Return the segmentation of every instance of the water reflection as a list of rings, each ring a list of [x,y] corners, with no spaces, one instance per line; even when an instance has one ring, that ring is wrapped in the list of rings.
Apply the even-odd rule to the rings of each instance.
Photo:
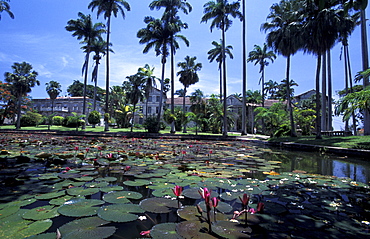
[[[313,152],[294,151],[290,151],[273,148],[273,150],[262,153],[262,157],[268,160],[278,161],[282,162],[280,171],[285,172],[304,171],[308,173],[328,175],[339,177],[347,177],[353,180],[365,183],[369,183],[370,179],[370,163],[364,159],[362,159],[351,157],[341,157],[334,155],[330,155]]]

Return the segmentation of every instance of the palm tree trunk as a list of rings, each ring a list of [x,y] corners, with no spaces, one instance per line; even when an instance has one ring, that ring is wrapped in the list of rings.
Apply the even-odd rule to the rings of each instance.
[[[84,115],[82,119],[85,121],[85,124],[82,125],[82,129],[85,129],[86,127],[86,89],[87,85],[88,71],[89,58],[90,52],[90,47],[88,44],[87,49],[87,50],[85,62],[86,65],[84,70],[85,70],[84,80],[83,95],[83,109],[82,114]]]
[[[223,94],[222,91],[223,86],[222,88],[222,78],[223,80],[222,74],[223,76],[222,69],[222,60],[219,65],[219,75],[220,81],[219,79],[220,83],[219,81],[220,87],[220,101],[221,103],[223,98],[222,97]]]
[[[174,115],[174,54],[173,37],[171,40],[171,114]],[[171,129],[170,133],[175,133],[175,124],[174,120],[171,124]]]
[[[158,129],[158,133],[159,132],[160,126],[161,114],[162,110],[163,98],[164,88],[165,70],[166,59],[165,54],[166,50],[164,49],[163,48],[162,61],[162,68],[161,85],[160,97],[159,108],[157,117],[158,127],[157,125]]]
[[[332,82],[331,65],[331,50],[328,50],[327,52],[328,74],[328,130],[331,131],[333,130],[333,123],[332,114],[333,116],[332,107],[333,103],[332,102]]]
[[[346,45],[344,45],[344,60],[345,68],[344,66],[345,72],[345,94],[347,95],[349,93],[348,78],[348,67],[347,60],[348,60],[347,56]],[[345,131],[348,132],[349,130],[349,122],[347,119],[345,122]]]
[[[287,67],[286,72],[287,86],[286,84],[287,90],[287,100],[288,108],[290,119],[291,133],[291,137],[297,137],[297,133],[296,132],[294,120],[291,99],[290,94],[291,96],[290,87],[290,55],[288,55],[287,60]]]
[[[223,98],[224,103],[223,106],[223,114],[224,112],[223,119],[223,136],[226,137],[227,135],[228,128],[227,125],[227,107],[226,102],[227,96],[226,83],[227,85],[226,74],[226,66],[225,47],[225,31],[224,26],[223,24],[222,31],[222,50],[223,68]]]
[[[316,77],[316,81],[315,79],[316,85],[316,139],[322,139],[321,128],[321,123],[320,104],[320,74],[321,58],[321,54],[320,52],[317,56],[317,62]]]
[[[241,135],[245,135],[247,134],[246,127],[246,84],[247,86],[246,77],[247,72],[246,59],[246,25],[245,0],[242,0],[242,12],[243,16],[242,25],[242,53],[243,59],[242,57],[243,62],[242,67],[243,65],[242,85],[242,98],[243,96],[242,103],[242,126]]]
[[[350,89],[350,93],[353,93],[353,89],[352,78],[351,68],[349,52],[349,48],[347,45],[347,60],[349,77]],[[354,112],[352,113],[353,127],[353,135],[357,135],[357,125],[356,116]]]
[[[361,37],[362,55],[363,71],[367,70],[369,68],[368,49],[367,41],[366,20],[365,9],[364,9],[362,10],[361,11]],[[370,135],[370,111],[365,109],[364,114],[364,135]],[[364,88],[370,85],[369,78],[364,76],[363,83]]]
[[[105,106],[105,113],[108,114],[109,114],[109,47],[110,37],[110,33],[111,23],[110,25],[111,20],[111,16],[108,17],[107,26],[107,42],[106,61],[106,94],[105,101],[106,99]],[[104,117],[105,119],[105,127],[104,131],[109,131],[109,117]]]
[[[18,130],[20,129],[20,125],[21,111],[21,106],[22,96],[21,93],[18,97],[17,108],[17,116],[16,129]]]
[[[133,115],[132,119],[131,128],[130,132],[133,132],[133,128],[135,116],[136,106],[136,104],[134,104],[133,107]]]
[[[186,129],[185,116],[186,111],[185,110],[185,100],[187,88],[185,87],[184,88],[183,104],[183,120],[184,124],[183,129],[183,133],[187,133]]]
[[[327,106],[326,97],[327,97],[326,90],[326,54],[325,51],[322,55],[322,94],[321,102],[322,100],[321,111],[321,128],[323,131],[327,131],[326,123],[327,113],[327,109],[326,111]]]

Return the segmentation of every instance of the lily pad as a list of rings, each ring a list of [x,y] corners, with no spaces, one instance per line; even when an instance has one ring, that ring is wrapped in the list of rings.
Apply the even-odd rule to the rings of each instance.
[[[218,221],[213,224],[212,227],[213,232],[220,236],[220,237],[225,238],[232,239],[249,238],[252,236],[243,232],[251,232],[251,228],[245,228],[244,225],[238,223],[227,221]]]
[[[140,205],[130,204],[124,204],[121,203],[117,204],[109,205],[101,207],[98,211],[98,216],[103,219],[107,221],[120,222],[128,222],[132,221],[137,220],[138,216],[131,213],[144,213],[145,211],[138,206]]]
[[[62,206],[58,209],[58,212],[63,215],[72,217],[76,217],[91,216],[96,215],[98,208],[93,206],[101,205],[105,203],[104,201],[95,199],[73,199],[69,201],[68,201]]]
[[[107,238],[114,234],[116,229],[115,227],[100,227],[107,224],[110,223],[98,217],[89,217],[75,220],[63,225],[59,229],[63,239],[102,239]]]
[[[102,187],[101,186],[100,191],[106,193],[113,191],[122,191],[124,188],[121,186],[108,186],[106,187]]]
[[[176,226],[176,230],[179,235],[184,239],[213,239],[217,238],[213,236],[204,231],[203,228],[208,228],[208,224],[204,222],[204,223],[199,222],[201,221],[183,221],[185,222],[178,223]]]
[[[59,216],[58,209],[58,207],[55,207],[50,205],[46,205],[46,206],[37,207],[37,208],[30,209],[25,213],[21,216],[25,219],[36,220],[43,220],[53,218]]]
[[[100,190],[97,188],[89,188],[77,187],[73,187],[66,190],[69,195],[76,196],[82,196],[91,195],[99,192]]]
[[[233,208],[232,207],[230,204],[220,201],[218,204],[217,208],[216,206],[217,211],[218,211],[222,213],[227,213],[231,212]],[[205,201],[200,201],[198,205],[202,208],[203,211],[206,211],[206,208]]]
[[[172,208],[177,208],[178,206],[177,200],[173,200],[164,198],[149,198],[142,200],[139,205],[141,206],[140,207],[146,211],[152,212],[155,213],[167,213],[171,212]]]
[[[35,198],[39,200],[47,200],[60,197],[65,195],[65,190],[57,192],[54,192],[48,193],[36,195]]]
[[[20,207],[21,206],[16,205],[14,206],[9,206],[4,208],[0,210],[0,219],[6,217],[15,213],[19,211]]]
[[[177,234],[176,227],[176,223],[161,223],[163,224],[158,224],[153,227],[150,232],[150,236],[154,239],[179,239],[183,238],[181,236]]]
[[[68,201],[73,197],[68,195],[67,195],[63,196],[65,197],[55,198],[49,201],[49,204],[54,205],[58,205],[58,206],[62,205]]]
[[[129,199],[138,199],[142,198],[142,194],[132,191],[116,191],[118,192],[113,192],[106,194],[103,196],[103,200],[110,203],[128,203],[130,202]]]

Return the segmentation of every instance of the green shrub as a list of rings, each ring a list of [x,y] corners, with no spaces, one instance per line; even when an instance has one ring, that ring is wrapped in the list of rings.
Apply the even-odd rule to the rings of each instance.
[[[63,121],[63,124],[62,125],[66,127],[73,128],[80,126],[80,121],[79,123],[80,119],[78,117],[72,116],[66,116]]]
[[[64,118],[65,117],[59,116],[54,116],[53,119],[53,125],[58,125],[58,126],[62,125]]]
[[[94,110],[96,111],[91,111],[89,115],[88,116],[88,123],[90,124],[95,125],[99,123],[100,123],[101,115],[98,111]]]
[[[153,116],[148,116],[145,121],[143,125],[146,130],[150,133],[158,133],[159,131],[159,129],[165,128],[165,126],[161,121],[160,125],[158,125],[159,123],[156,116],[152,115]],[[158,127],[159,126],[161,127]]]
[[[36,126],[40,124],[42,122],[43,118],[41,114],[28,111],[25,115],[21,116],[20,121],[20,126],[23,127],[32,126]]]

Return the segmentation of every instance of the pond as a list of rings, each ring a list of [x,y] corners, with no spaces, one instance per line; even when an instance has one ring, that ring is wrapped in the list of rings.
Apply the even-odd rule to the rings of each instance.
[[[273,149],[248,141],[208,141],[130,138],[59,137],[50,135],[0,135],[1,150],[0,162],[0,238],[128,238],[290,238],[369,238],[369,164],[361,160],[311,153]]]

